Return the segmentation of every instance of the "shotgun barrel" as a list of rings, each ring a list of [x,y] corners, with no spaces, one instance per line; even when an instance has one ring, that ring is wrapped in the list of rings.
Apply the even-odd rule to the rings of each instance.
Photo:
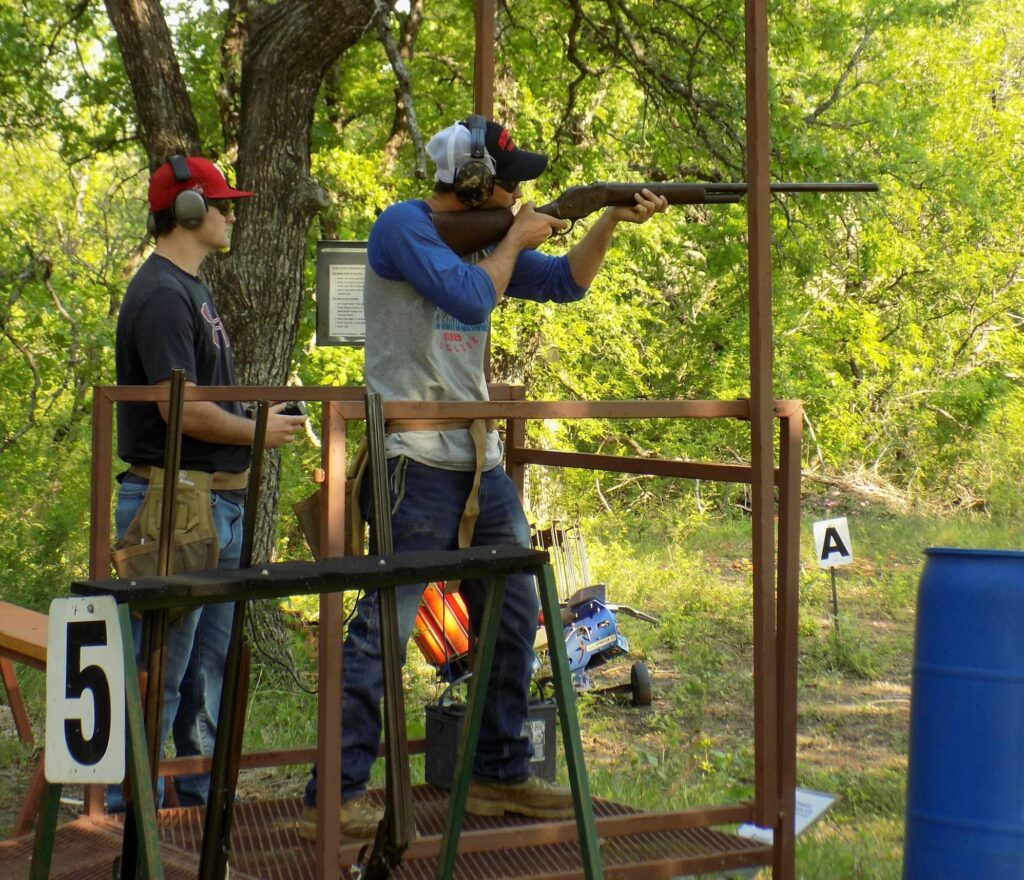
[[[571,223],[607,207],[635,205],[635,195],[644,189],[666,198],[670,204],[729,204],[737,202],[748,192],[747,182],[704,182],[690,183],[668,182],[597,182],[568,188],[555,200],[535,209],[539,212]],[[486,209],[469,211],[439,212],[432,214],[432,222],[442,240],[460,256],[466,256],[500,242],[514,222],[514,214],[508,209]],[[771,192],[777,194],[860,192],[878,192],[877,182],[784,182],[770,184]]]

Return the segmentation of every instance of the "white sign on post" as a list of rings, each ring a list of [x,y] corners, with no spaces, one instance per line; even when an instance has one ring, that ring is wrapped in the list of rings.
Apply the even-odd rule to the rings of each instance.
[[[120,783],[125,777],[125,697],[123,648],[116,604],[112,596],[55,599],[49,609],[46,691],[47,695],[44,773],[50,783]]]
[[[797,787],[795,796],[794,835],[799,836],[825,813],[834,802],[836,797],[830,794]],[[741,824],[737,830],[737,835],[767,843],[773,842],[773,830],[750,824]]]
[[[819,567],[830,568],[850,564],[853,560],[852,546],[846,517],[814,522],[813,527],[815,552]]]

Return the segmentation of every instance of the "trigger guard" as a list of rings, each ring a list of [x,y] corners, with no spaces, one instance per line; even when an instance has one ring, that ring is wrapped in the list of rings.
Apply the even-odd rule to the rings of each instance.
[[[560,230],[551,230],[551,237],[559,237],[570,234],[577,222],[575,219],[570,219],[567,221],[569,225],[565,228]]]

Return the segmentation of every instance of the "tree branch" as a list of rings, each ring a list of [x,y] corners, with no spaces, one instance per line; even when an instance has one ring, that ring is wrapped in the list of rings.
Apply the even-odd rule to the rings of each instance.
[[[868,28],[862,37],[849,61],[837,80],[829,97],[812,110],[810,114],[805,115],[804,120],[808,125],[815,125],[821,116],[833,106],[844,96],[843,87],[856,68],[874,33],[874,28]]]
[[[413,141],[415,149],[415,176],[419,179],[425,179],[427,175],[424,142],[415,111],[410,72],[404,61],[412,57],[416,38],[422,21],[422,0],[415,0],[410,9],[410,14],[401,30],[401,45],[396,41],[388,23],[390,10],[383,0],[376,0],[375,20],[379,39],[384,47],[396,80],[395,93],[395,111],[392,124],[392,129],[385,148],[385,156],[392,166],[407,132]]]

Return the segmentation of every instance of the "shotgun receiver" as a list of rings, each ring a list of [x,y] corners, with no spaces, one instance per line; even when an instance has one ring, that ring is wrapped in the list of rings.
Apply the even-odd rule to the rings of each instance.
[[[747,192],[747,183],[621,183],[598,182],[570,187],[556,200],[536,208],[537,212],[568,221],[571,229],[576,221],[606,207],[635,205],[634,195],[644,189],[666,198],[670,204],[714,204],[738,202]],[[485,210],[442,212],[432,214],[433,224],[441,239],[461,257],[498,243],[506,235],[514,220],[514,214],[509,209],[489,209]],[[778,183],[769,185],[772,193],[834,192],[877,192],[878,184],[869,182],[841,182],[837,183]]]

